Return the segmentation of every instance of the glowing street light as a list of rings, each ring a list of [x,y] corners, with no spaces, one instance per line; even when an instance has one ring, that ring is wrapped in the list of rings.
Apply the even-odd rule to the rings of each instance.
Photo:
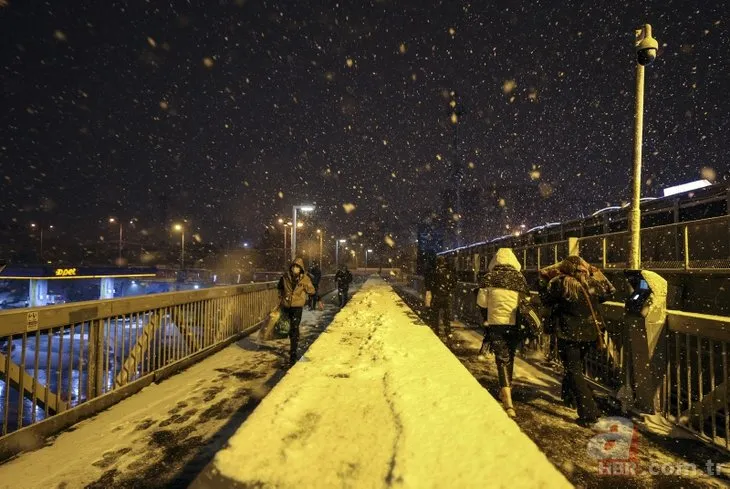
[[[367,249],[365,253],[365,268],[368,268],[368,255],[374,251],[371,249]]]
[[[346,239],[340,239],[335,241],[336,243],[336,264],[335,262],[336,267],[339,267],[339,246],[340,244],[344,244],[346,243]]]
[[[181,233],[181,250],[180,265],[180,269],[183,270],[184,268],[184,256],[185,250],[184,246],[185,240],[185,230],[183,224],[178,223],[173,226],[173,230]]]
[[[292,240],[292,245],[291,256],[292,262],[296,257],[296,231],[298,227],[297,219],[297,215],[298,211],[306,212],[310,212],[314,211],[315,207],[311,205],[306,205],[302,204],[293,206],[293,217]]]

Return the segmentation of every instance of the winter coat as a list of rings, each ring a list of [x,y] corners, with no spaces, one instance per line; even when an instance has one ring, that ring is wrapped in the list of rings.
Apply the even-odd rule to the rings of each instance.
[[[489,264],[487,273],[480,282],[480,287],[486,289],[488,303],[487,310],[487,325],[516,325],[517,311],[520,297],[529,295],[529,289],[526,281],[521,272],[521,265],[511,249],[507,248],[500,248]]]
[[[318,288],[321,278],[321,274],[322,276],[321,269],[317,266],[315,266],[310,269],[309,274],[310,277],[313,284],[315,288]]]
[[[353,279],[352,275],[350,271],[346,269],[341,269],[336,272],[335,279],[338,289],[342,290],[348,288]]]
[[[555,331],[558,338],[575,341],[592,342],[598,340],[598,331],[585,295],[581,292],[575,300],[564,297],[566,276],[561,274],[551,279],[543,296],[544,305],[552,306],[553,316],[556,320]],[[590,298],[591,304],[600,322],[603,323],[600,314],[599,303],[609,300],[614,289],[609,282],[599,281],[590,276],[587,281],[588,286],[586,290]]]
[[[446,264],[437,264],[433,270],[425,276],[425,287],[426,291],[430,291],[432,295],[435,299],[446,299],[451,297],[455,290],[458,284],[458,280],[456,272],[451,267]]]
[[[303,307],[307,301],[307,295],[314,295],[315,289],[310,278],[305,272],[303,260],[298,257],[291,265],[288,271],[281,278],[278,284],[280,296],[280,307],[293,308]],[[292,270],[294,265],[299,265],[301,272],[295,276]]]

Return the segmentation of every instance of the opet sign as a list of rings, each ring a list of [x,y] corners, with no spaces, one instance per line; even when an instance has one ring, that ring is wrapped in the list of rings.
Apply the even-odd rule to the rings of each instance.
[[[57,268],[59,269],[55,269],[55,276],[58,277],[63,277],[76,276],[77,274],[77,269],[75,268]]]

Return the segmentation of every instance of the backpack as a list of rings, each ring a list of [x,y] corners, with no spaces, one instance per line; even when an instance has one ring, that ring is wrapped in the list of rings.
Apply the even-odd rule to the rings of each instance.
[[[527,297],[521,296],[518,303],[517,318],[517,326],[520,333],[524,338],[531,339],[538,339],[543,333],[543,322],[539,315]]]

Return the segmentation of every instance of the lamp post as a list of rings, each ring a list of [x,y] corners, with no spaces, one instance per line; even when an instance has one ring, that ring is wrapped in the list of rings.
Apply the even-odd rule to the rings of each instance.
[[[42,224],[30,223],[30,226],[33,231],[37,229],[41,232],[39,233],[40,245],[40,252],[39,257],[41,261],[43,261],[43,257],[44,235],[44,227]],[[55,226],[50,225],[48,230],[53,230]]]
[[[365,267],[367,270],[368,266],[368,254],[372,253],[374,251],[371,249],[366,249],[365,256]]]
[[[174,230],[181,233],[181,250],[180,265],[180,269],[183,270],[184,268],[184,257],[185,249],[184,245],[185,241],[185,230],[183,224],[174,224]]]
[[[346,243],[346,240],[344,239],[340,239],[335,241],[336,243],[336,260],[335,264],[337,269],[339,266],[339,246],[342,242],[342,244]]]
[[[650,64],[657,58],[658,42],[652,36],[652,30],[650,24],[646,24],[641,28],[636,30],[635,46],[637,59],[636,68],[636,93],[633,165],[632,198],[631,211],[629,215],[630,241],[630,253],[629,268],[636,270],[641,268],[641,243],[640,239],[641,221],[640,201],[641,197],[641,177],[643,130],[644,77],[644,67]]]
[[[284,223],[283,219],[279,219],[278,222],[283,225],[284,229],[283,230],[283,253],[284,269],[287,269],[288,262],[287,259],[287,227],[291,227],[294,225],[290,222]]]
[[[319,236],[319,264],[320,268],[322,267],[323,251],[323,234],[324,234],[321,229],[317,229],[316,231]]]
[[[299,209],[303,212],[310,212],[315,210],[314,206],[310,205],[294,205],[293,208],[293,214],[292,241],[291,246],[292,244],[291,256],[292,262],[296,257],[296,238],[297,220],[297,216]]]

